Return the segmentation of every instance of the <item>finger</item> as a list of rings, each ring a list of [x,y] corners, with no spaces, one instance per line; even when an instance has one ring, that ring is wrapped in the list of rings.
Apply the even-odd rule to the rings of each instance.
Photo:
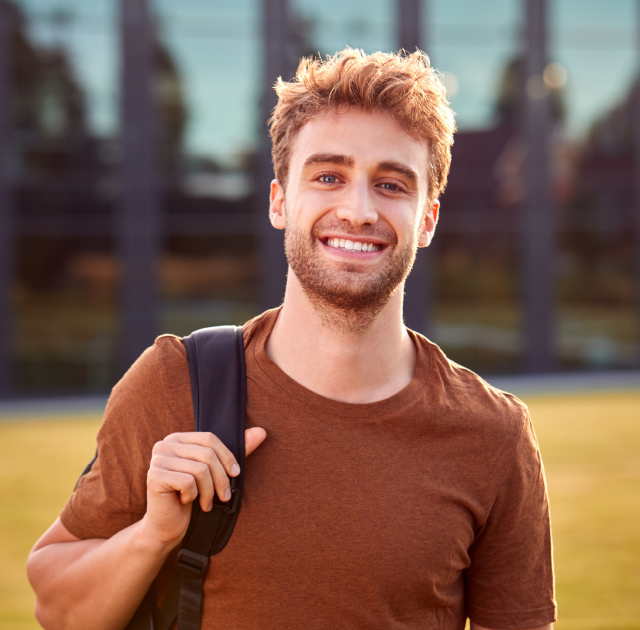
[[[209,469],[210,478],[215,489],[215,494],[223,501],[227,501],[231,498],[229,477],[213,448],[196,444],[177,442],[164,442],[159,445],[156,451],[159,455],[196,461],[207,465]],[[203,510],[208,511],[210,503],[209,499],[214,499],[207,494],[205,495],[207,502],[203,504]],[[212,434],[210,438],[216,438]]]
[[[196,494],[199,494],[199,502],[203,510],[208,511],[214,498],[214,484],[210,464],[195,459],[161,455],[155,455],[152,459],[152,468],[159,468],[167,471],[189,475],[193,478],[196,488]],[[181,501],[184,503],[195,499],[190,490],[188,495],[181,493]],[[221,470],[221,466],[214,455],[213,457]],[[222,474],[226,477],[223,470]]]
[[[196,481],[193,475],[173,470],[168,470],[157,466],[150,468],[148,475],[148,489],[157,495],[172,494],[179,493],[180,502],[184,505],[188,503],[194,501],[198,494],[198,490]]]
[[[210,446],[205,447],[193,444],[177,443],[166,443],[162,448],[164,454],[176,459],[189,460],[206,466],[208,474],[206,480],[206,484],[202,490],[203,494],[200,500],[203,510],[208,511],[216,494],[222,501],[228,501],[231,497],[229,477],[227,473],[214,450]],[[195,470],[201,470],[200,466]]]
[[[216,494],[221,500],[226,502],[231,498],[230,483],[228,475],[220,460],[214,455],[210,463],[210,468]]]
[[[267,436],[265,429],[258,427],[253,427],[245,431],[245,452],[247,456],[254,451],[266,438]]]
[[[219,438],[212,433],[208,432],[192,432],[190,433],[176,433],[166,437],[164,441],[176,443],[193,444],[207,447],[213,450],[228,475],[235,476],[241,471],[233,454],[222,442]]]

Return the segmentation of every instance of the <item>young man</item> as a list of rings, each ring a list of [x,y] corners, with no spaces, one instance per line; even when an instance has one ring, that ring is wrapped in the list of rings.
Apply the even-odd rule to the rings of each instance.
[[[248,391],[246,444],[248,453],[242,512],[228,547],[212,559],[205,583],[202,627],[250,629],[463,628],[468,615],[474,629],[550,628],[555,616],[548,507],[543,470],[527,410],[516,398],[492,388],[473,373],[449,361],[436,346],[402,325],[403,287],[418,248],[430,244],[449,167],[454,121],[442,85],[424,55],[368,55],[347,49],[328,61],[303,60],[293,83],[278,82],[279,101],[271,122],[276,178],[271,185],[270,220],[284,231],[289,270],[284,304],[248,322],[244,328]],[[215,492],[224,499],[238,465],[214,435],[194,433],[188,368],[181,340],[164,335],[145,352],[114,389],[98,438],[99,459],[69,500],[61,516],[36,544],[28,562],[29,577],[37,595],[36,616],[46,629],[123,629],[156,575],[162,591],[163,573],[187,529],[193,500],[208,510]]]

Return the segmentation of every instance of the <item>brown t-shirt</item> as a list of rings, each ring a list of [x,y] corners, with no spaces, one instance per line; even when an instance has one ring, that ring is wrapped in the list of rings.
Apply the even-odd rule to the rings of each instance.
[[[244,325],[248,391],[247,426],[264,426],[269,437],[246,461],[243,508],[228,546],[210,562],[204,588],[203,628],[220,627],[228,630],[337,629],[463,629],[466,616],[488,628],[529,628],[555,621],[549,516],[544,474],[536,440],[526,407],[513,396],[494,389],[473,373],[449,361],[437,346],[411,332],[418,350],[415,376],[405,388],[388,399],[368,404],[353,404],[327,399],[304,388],[282,372],[265,354],[265,342],[278,315],[275,309]],[[178,338],[163,335],[147,350],[114,388],[98,437],[99,457],[67,503],[60,518],[69,531],[80,538],[107,538],[143,517],[146,507],[146,477],[153,445],[171,432],[194,431],[189,375],[184,346]]]

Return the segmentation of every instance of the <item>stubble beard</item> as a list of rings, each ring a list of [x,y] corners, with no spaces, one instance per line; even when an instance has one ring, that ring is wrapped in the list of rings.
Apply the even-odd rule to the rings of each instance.
[[[368,330],[410,272],[415,260],[417,249],[417,239],[399,248],[396,235],[392,230],[366,224],[356,231],[348,222],[339,220],[334,222],[316,223],[310,235],[287,222],[285,233],[285,250],[287,259],[307,298],[311,303],[323,323],[337,332],[355,332]],[[337,270],[332,270],[322,258],[319,248],[323,247],[319,239],[319,233],[333,230],[364,240],[368,237],[381,239],[387,244],[386,263],[375,271],[362,270],[361,265],[345,263]]]

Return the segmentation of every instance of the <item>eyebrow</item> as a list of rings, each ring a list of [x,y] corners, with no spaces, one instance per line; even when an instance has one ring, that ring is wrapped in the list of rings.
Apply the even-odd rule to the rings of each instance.
[[[334,164],[351,168],[355,165],[355,160],[353,157],[341,154],[321,153],[317,153],[309,156],[304,162],[303,169],[307,168],[307,167],[319,164]]]
[[[412,168],[400,162],[394,161],[385,161],[379,163],[377,166],[378,170],[395,172],[403,175],[415,185],[418,181],[418,175]]]

